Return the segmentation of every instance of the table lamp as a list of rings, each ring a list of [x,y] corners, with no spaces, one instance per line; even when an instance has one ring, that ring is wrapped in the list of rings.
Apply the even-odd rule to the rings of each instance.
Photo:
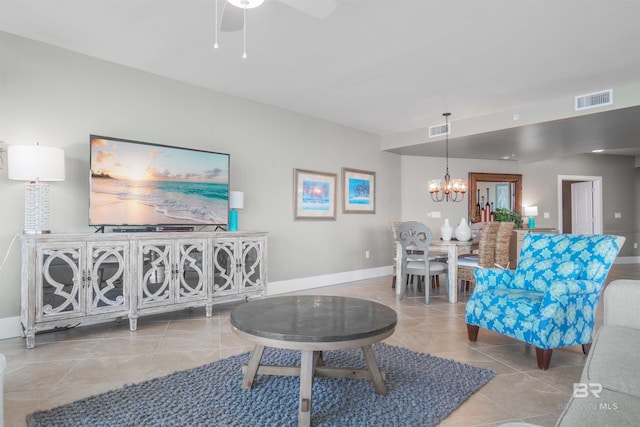
[[[41,146],[37,144],[27,146],[21,145],[7,146],[8,161],[7,166],[9,179],[30,181],[26,184],[25,205],[25,219],[24,234],[43,234],[50,233],[50,223],[49,184],[42,181],[60,181],[65,179],[65,170],[64,151],[59,148]]]
[[[231,191],[229,197],[229,206],[230,210],[229,215],[229,231],[238,231],[238,210],[244,208],[244,193],[237,191]]]
[[[535,228],[535,217],[538,216],[538,207],[536,206],[531,206],[529,207],[524,207],[524,216],[525,216],[529,217],[528,222],[528,228],[531,229]]]

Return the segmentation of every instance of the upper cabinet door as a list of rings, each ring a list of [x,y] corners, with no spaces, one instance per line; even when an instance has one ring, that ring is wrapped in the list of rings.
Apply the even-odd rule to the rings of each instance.
[[[54,245],[45,244],[37,246],[36,281],[36,321],[55,318],[75,317],[84,313],[85,303],[82,290],[86,277],[83,243],[66,243]]]
[[[87,313],[92,314],[128,310],[129,306],[130,275],[129,242],[124,241],[120,242],[92,242],[87,245],[87,264],[89,273],[87,279]]]
[[[203,260],[207,259],[207,240],[203,239],[191,239],[189,240],[176,240],[176,262],[177,266],[176,277],[177,282],[176,286],[177,294],[176,298],[177,302],[207,299],[207,274]]]
[[[138,292],[138,307],[161,305],[172,303],[174,299],[172,291],[172,278],[175,270],[172,263],[173,255],[173,241],[140,241],[138,249],[138,273],[136,279],[139,285]]]
[[[237,282],[239,256],[238,241],[236,238],[218,238],[213,241],[213,253],[212,272],[213,276],[212,291],[212,296],[226,295],[231,294],[237,294],[238,291]]]
[[[266,268],[264,256],[265,246],[265,240],[261,238],[259,239],[240,239],[241,250],[242,258],[239,266],[240,270],[240,292],[249,292],[264,288],[265,278],[265,270]]]

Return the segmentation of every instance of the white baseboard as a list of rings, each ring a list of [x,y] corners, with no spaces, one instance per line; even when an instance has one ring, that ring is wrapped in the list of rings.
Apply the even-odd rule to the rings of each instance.
[[[361,280],[392,275],[393,270],[393,266],[387,266],[363,270],[349,271],[347,272],[301,278],[274,282],[268,282],[266,295],[274,295],[284,293],[304,290],[334,285]]]
[[[273,282],[269,282],[267,286],[267,295],[272,295],[321,287],[362,280],[379,277],[390,276],[393,270],[392,266],[386,266],[375,268],[324,275]],[[20,316],[14,317],[0,318],[0,339],[12,338],[21,336]]]
[[[369,269],[352,271],[280,281],[272,282],[268,282],[266,295],[273,295],[316,288],[363,280],[373,278],[393,275],[393,266],[385,266]],[[20,316],[14,317],[0,318],[0,339],[12,338],[21,336]],[[640,257],[636,256],[618,257],[614,264],[633,264],[640,263]]]
[[[616,258],[614,264],[636,264],[640,263],[640,256],[626,256],[624,257],[620,257]]]
[[[20,316],[14,316],[16,317],[0,318],[0,339],[4,339],[18,337],[21,335]]]

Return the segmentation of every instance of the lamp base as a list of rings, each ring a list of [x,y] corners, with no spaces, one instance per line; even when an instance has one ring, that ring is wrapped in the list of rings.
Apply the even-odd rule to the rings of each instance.
[[[529,217],[528,222],[528,228],[530,229],[534,229],[535,227],[535,218],[533,217]]]
[[[46,234],[50,233],[50,217],[49,184],[38,182],[31,182],[26,184],[25,205],[25,223],[24,234]]]
[[[238,211],[236,210],[230,210],[229,215],[229,226],[228,230],[231,231],[238,231]]]

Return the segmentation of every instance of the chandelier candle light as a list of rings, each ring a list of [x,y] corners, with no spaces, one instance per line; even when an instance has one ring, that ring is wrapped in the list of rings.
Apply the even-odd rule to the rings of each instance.
[[[25,207],[25,234],[45,234],[50,232],[49,185],[42,181],[60,181],[65,179],[65,170],[64,151],[59,148],[36,145],[26,146],[9,146],[7,150],[8,158],[8,178],[14,180],[22,180],[29,181],[26,186]]]
[[[447,201],[459,202],[462,201],[467,190],[467,184],[465,180],[461,179],[451,179],[449,174],[448,161],[448,137],[450,130],[448,119],[451,113],[443,113],[446,119],[446,140],[445,144],[446,148],[446,172],[444,176],[444,186],[441,186],[441,180],[439,179],[430,180],[428,184],[428,190],[431,195],[432,200],[436,202]]]

